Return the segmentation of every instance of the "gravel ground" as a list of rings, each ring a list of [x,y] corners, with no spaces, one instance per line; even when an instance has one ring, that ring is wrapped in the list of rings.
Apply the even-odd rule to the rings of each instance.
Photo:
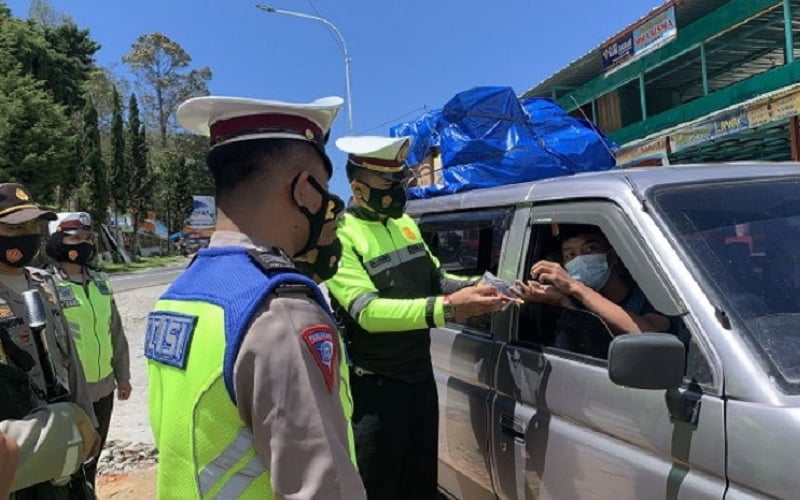
[[[130,399],[126,401],[116,401],[109,430],[108,440],[153,444],[153,439],[148,420],[147,382],[146,361],[143,354],[144,336],[148,314],[161,294],[166,290],[167,285],[160,285],[116,293],[115,297],[123,323],[130,348],[131,382],[133,389]]]
[[[98,463],[98,474],[102,475],[125,472],[155,463],[157,456],[148,418],[147,383],[146,363],[143,353],[144,334],[148,314],[158,298],[166,289],[168,285],[160,285],[114,293],[129,343],[130,353],[132,394],[128,401],[115,401],[108,438]]]

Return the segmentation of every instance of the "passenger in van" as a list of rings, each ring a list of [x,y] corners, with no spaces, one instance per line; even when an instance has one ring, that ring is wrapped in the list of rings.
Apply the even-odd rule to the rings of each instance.
[[[553,305],[571,309],[583,309],[594,313],[603,320],[614,335],[647,332],[665,332],[670,330],[671,323],[669,319],[655,310],[623,265],[621,260],[599,228],[587,225],[561,225],[559,234],[562,265],[548,260],[539,260],[530,269],[531,281],[517,281],[518,288],[517,295],[525,301]]]

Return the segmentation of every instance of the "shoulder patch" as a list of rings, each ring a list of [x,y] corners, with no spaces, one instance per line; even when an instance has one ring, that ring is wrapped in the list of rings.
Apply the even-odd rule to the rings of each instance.
[[[0,319],[5,319],[14,317],[14,314],[9,304],[4,301],[0,305]]]
[[[181,369],[185,369],[192,338],[197,320],[196,316],[170,312],[156,311],[149,313],[145,339],[145,357],[153,361],[169,365]]]
[[[337,364],[338,356],[338,343],[333,329],[330,325],[319,324],[305,329],[300,335],[309,349],[313,358],[321,371],[329,391],[333,393],[335,374],[338,369]]]
[[[111,295],[112,293],[109,286],[107,281],[103,280],[96,280],[95,283],[97,287],[99,292],[103,295]]]

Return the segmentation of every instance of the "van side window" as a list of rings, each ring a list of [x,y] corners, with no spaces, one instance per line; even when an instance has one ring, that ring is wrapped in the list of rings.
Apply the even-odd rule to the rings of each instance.
[[[465,276],[473,275],[479,267],[479,256],[480,230],[476,228],[466,229],[444,230],[435,232],[433,237],[428,236],[431,241],[428,244],[431,251],[439,260],[442,268],[449,273]]]
[[[532,226],[532,240],[523,278],[526,283],[522,291],[526,302],[520,309],[517,338],[522,342],[529,342],[603,360],[607,358],[608,346],[615,335],[644,331],[667,332],[674,329],[673,321],[655,310],[642,290],[634,280],[600,228],[595,226],[574,224],[554,224]]]
[[[446,274],[456,278],[477,279],[486,271],[497,273],[505,231],[506,211],[493,210],[491,211],[458,213],[423,218],[419,224],[423,237],[431,252],[440,262],[441,268]],[[472,318],[458,324],[475,333],[491,335],[491,314]]]

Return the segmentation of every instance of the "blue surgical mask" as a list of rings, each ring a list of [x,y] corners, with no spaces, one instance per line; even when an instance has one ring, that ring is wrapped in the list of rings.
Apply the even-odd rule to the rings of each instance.
[[[596,291],[601,290],[607,283],[610,277],[611,271],[607,260],[607,256],[604,252],[603,254],[590,254],[578,256],[566,263],[565,266],[566,271],[576,280],[581,282]]]

